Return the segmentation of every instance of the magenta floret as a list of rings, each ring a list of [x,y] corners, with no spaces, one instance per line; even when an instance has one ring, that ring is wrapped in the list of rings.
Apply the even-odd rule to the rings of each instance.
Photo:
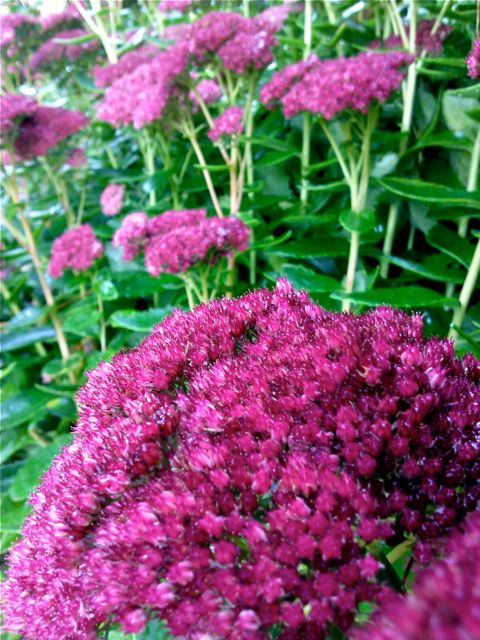
[[[91,267],[95,260],[103,254],[103,245],[96,237],[93,228],[87,223],[66,232],[56,238],[53,244],[51,256],[48,271],[51,276],[57,278],[61,276],[68,267],[72,268],[75,271],[86,271]]]
[[[244,128],[244,109],[241,107],[234,107],[236,106],[227,108],[220,116],[213,120],[213,126],[207,134],[212,141],[216,141],[223,136],[227,136],[238,135],[242,133]]]
[[[113,183],[104,188],[100,197],[100,203],[102,211],[106,216],[116,216],[122,209],[125,190],[125,185],[121,184]]]
[[[480,638],[480,603],[478,589],[480,582],[480,512],[468,515],[460,531],[456,531],[447,544],[445,558],[436,562],[419,574],[413,587],[413,593],[405,597],[395,595],[375,614],[369,624],[354,634],[355,640],[410,640],[431,638],[435,640],[462,640]]]
[[[374,580],[379,564],[369,552],[369,543],[376,540],[400,541],[411,530],[425,542],[439,538],[478,504],[480,417],[480,363],[472,356],[456,360],[451,341],[423,338],[421,317],[382,307],[359,316],[327,312],[282,280],[274,291],[258,290],[236,300],[217,300],[190,313],[174,312],[136,349],[119,354],[88,374],[88,383],[78,393],[78,418],[73,443],[58,456],[30,500],[34,509],[23,528],[23,538],[10,552],[8,580],[4,589],[6,627],[31,640],[91,640],[99,623],[120,622],[125,630],[139,632],[152,613],[166,620],[174,635],[192,640],[203,635],[240,640],[267,640],[272,625],[281,625],[283,639],[321,638],[328,621],[348,629],[359,601],[374,600],[381,588]]]

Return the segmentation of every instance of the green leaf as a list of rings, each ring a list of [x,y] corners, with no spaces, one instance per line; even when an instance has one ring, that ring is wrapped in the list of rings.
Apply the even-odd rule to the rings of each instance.
[[[109,301],[118,299],[119,293],[115,285],[111,279],[102,277],[102,278],[94,282],[94,289],[101,297],[105,301]]]
[[[88,34],[76,37],[68,38],[64,38],[56,37],[52,39],[56,43],[68,45],[73,44],[82,44],[96,39],[96,36],[93,34]]]
[[[30,420],[43,412],[47,409],[46,405],[50,398],[47,394],[35,389],[28,389],[2,402],[1,409],[1,424],[2,430],[7,430],[12,429]]]
[[[26,347],[38,341],[51,341],[55,339],[55,332],[52,326],[43,325],[43,326],[34,327],[17,331],[9,332],[2,335],[1,343],[3,351],[8,352]]]
[[[143,311],[138,311],[129,309],[116,311],[111,315],[109,320],[112,327],[123,328],[133,331],[146,332],[150,332],[154,326],[163,320],[172,311],[172,307],[167,307],[162,309],[151,309]]]
[[[446,262],[443,256],[437,254],[419,262],[394,256],[387,257],[388,262],[422,277],[428,278],[435,281],[446,282],[451,282],[457,284],[464,284],[465,273],[459,268],[454,268]]]
[[[458,149],[467,151],[471,151],[472,144],[468,137],[461,134],[457,135],[449,131],[444,130],[440,133],[426,136],[422,138],[414,145],[408,149],[407,153],[411,153],[423,148],[432,147],[439,147],[449,149]]]
[[[393,178],[376,179],[379,184],[389,191],[405,198],[427,202],[439,203],[445,205],[457,205],[480,209],[480,192],[469,192],[433,183],[425,182],[419,179],[399,178]]]
[[[75,304],[69,307],[62,317],[62,323],[65,331],[81,337],[96,335],[98,332],[99,312],[96,304],[86,300]]]
[[[331,192],[331,193],[343,191],[348,189],[348,185],[347,185],[346,181],[342,180],[341,181],[337,181],[329,183],[322,184],[316,185],[310,185],[309,188],[310,191]]]
[[[365,210],[358,212],[351,210],[345,210],[340,213],[339,222],[347,231],[352,232],[365,233],[374,229],[376,222],[376,215],[374,210]]]
[[[302,265],[290,264],[285,264],[282,268],[282,274],[270,272],[264,274],[271,280],[276,281],[282,275],[286,276],[289,281],[298,289],[304,289],[310,292],[329,292],[337,290],[341,284],[332,277],[320,274]]]
[[[474,248],[467,239],[463,238],[443,225],[437,224],[427,233],[427,242],[444,253],[458,261],[468,269],[473,258]]]
[[[458,306],[458,301],[452,298],[448,298],[441,294],[428,288],[416,286],[409,286],[411,287],[383,288],[360,292],[354,292],[347,294],[343,292],[335,292],[330,295],[335,299],[347,299],[357,304],[369,306],[374,306],[389,305],[408,309],[413,308],[441,307],[446,306]]]
[[[322,257],[335,257],[348,255],[348,244],[345,240],[331,237],[326,237],[321,239],[308,239],[292,241],[283,245],[271,253],[279,256],[300,259]]]
[[[467,97],[480,97],[480,82],[471,86],[457,89],[453,90],[449,90],[449,93],[453,95],[459,95]]]
[[[41,477],[46,470],[50,465],[53,459],[58,453],[71,439],[71,435],[61,435],[54,442],[44,447],[39,448],[30,456],[25,461],[15,476],[9,493],[12,500],[25,500],[39,483]]]
[[[176,290],[184,287],[181,280],[176,276],[167,274],[163,274],[157,277],[154,277],[147,273],[141,271],[137,272],[129,272],[115,273],[113,280],[118,290],[123,298],[128,298],[149,297],[164,290]]]
[[[47,382],[67,373],[71,370],[80,366],[83,360],[82,354],[73,353],[65,362],[60,359],[53,359],[44,365],[41,371],[43,381]]]
[[[298,156],[298,152],[290,149],[286,151],[276,151],[265,155],[255,161],[255,166],[272,166],[279,163],[283,162],[293,157]]]
[[[1,495],[0,510],[1,515],[0,522],[0,531],[1,537],[0,552],[3,553],[19,533],[21,525],[30,511],[29,505],[23,502],[15,502],[7,495]]]
[[[165,622],[154,619],[150,620],[147,626],[142,633],[134,635],[137,640],[172,640],[175,638],[171,634]]]
[[[17,329],[22,328],[33,325],[43,317],[47,313],[47,309],[44,307],[30,306],[26,306],[7,323],[7,327],[10,329]]]

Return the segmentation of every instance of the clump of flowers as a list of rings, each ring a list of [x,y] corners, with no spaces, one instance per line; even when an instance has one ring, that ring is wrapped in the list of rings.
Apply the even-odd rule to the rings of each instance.
[[[0,49],[2,53],[6,53],[8,57],[12,57],[16,50],[18,43],[22,41],[23,37],[28,33],[32,35],[40,30],[40,24],[36,17],[25,14],[16,13],[0,14]]]
[[[217,141],[220,137],[238,135],[242,133],[244,125],[244,111],[242,107],[229,107],[219,116],[213,120],[213,125],[208,133],[208,137],[213,141]]]
[[[47,37],[51,37],[54,33],[70,29],[81,28],[82,26],[82,19],[76,7],[73,3],[69,3],[64,11],[53,13],[43,16],[40,20],[43,34]]]
[[[480,78],[480,38],[476,39],[470,52],[466,60],[468,70],[468,74],[471,78],[475,79]]]
[[[55,278],[61,277],[67,268],[69,267],[76,271],[86,271],[91,267],[95,260],[103,254],[103,245],[96,237],[92,227],[88,223],[79,226],[64,233],[55,239],[52,247],[52,251],[48,269],[48,273]]]
[[[185,46],[180,42],[161,52],[149,61],[139,65],[132,72],[121,76],[106,90],[104,97],[97,107],[97,114],[99,118],[107,121],[116,126],[123,124],[131,124],[138,129],[156,120],[160,119],[171,98],[175,93],[175,79],[185,70],[188,59],[188,53]]]
[[[102,211],[106,216],[116,216],[122,209],[125,190],[125,185],[112,183],[108,185],[102,192],[100,199],[100,203]]]
[[[320,114],[327,120],[346,109],[353,109],[366,113],[372,101],[382,103],[389,98],[392,92],[398,89],[404,77],[403,67],[412,60],[411,54],[403,52],[380,52],[368,51],[349,58],[340,57],[335,59],[318,60],[314,57],[291,66],[275,74],[270,82],[263,87],[260,96],[263,103],[271,108],[272,102],[278,100],[282,104],[284,113],[288,118],[302,111],[307,111]]]
[[[64,38],[64,40],[78,38],[87,35],[87,32],[81,29],[73,29],[56,33],[55,35],[41,44],[30,57],[29,64],[32,71],[36,71],[48,67],[53,63],[64,60],[71,61],[76,61],[86,53],[90,53],[98,49],[100,45],[99,41],[95,39],[86,42],[69,44],[58,41]]]
[[[123,76],[129,74],[142,64],[146,63],[159,53],[159,49],[156,45],[150,44],[145,44],[137,48],[122,55],[117,63],[113,63],[103,67],[96,65],[93,71],[96,86],[101,87],[109,86]]]
[[[149,219],[144,212],[135,212],[125,217],[121,226],[114,235],[113,244],[122,247],[124,261],[132,260],[143,248],[147,270],[153,275],[158,275],[163,272],[178,273],[186,271],[195,264],[207,260],[214,261],[235,249],[241,251],[247,249],[249,233],[248,228],[240,219],[232,216],[224,219],[206,218],[206,209],[192,209],[194,210],[169,211]]]
[[[383,307],[361,315],[329,313],[281,280],[274,291],[258,290],[236,300],[221,299],[188,313],[176,312],[157,326],[140,347],[119,354],[88,374],[89,382],[78,394],[79,415],[73,443],[62,451],[30,500],[34,511],[24,524],[23,539],[11,550],[9,576],[4,590],[6,626],[31,640],[94,639],[99,624],[118,621],[126,632],[140,632],[152,613],[166,620],[173,634],[192,640],[202,635],[234,639],[265,640],[274,626],[285,639],[321,637],[329,621],[346,630],[353,622],[355,608],[359,601],[372,600],[386,588],[374,582],[379,563],[372,555],[370,543],[383,539],[394,545],[412,530],[424,542],[437,538],[474,509],[478,498],[478,453],[480,397],[480,363],[472,356],[456,359],[451,341],[423,338],[421,317]]]
[[[406,597],[395,595],[373,616],[371,623],[354,634],[355,640],[410,640],[414,638],[434,638],[438,640],[461,640],[480,637],[480,622],[478,585],[480,584],[480,512],[469,515],[462,526],[462,530],[455,533],[448,542],[445,558],[436,562],[418,575],[412,594]]]
[[[14,143],[15,154],[21,161],[44,155],[53,147],[57,145],[67,137],[77,132],[89,123],[89,118],[81,112],[59,108],[43,106],[39,106],[33,114],[22,120],[19,127],[17,136]]]
[[[197,94],[206,105],[218,101],[222,95],[222,91],[220,86],[216,80],[210,79],[201,79],[195,87],[195,91],[191,91],[189,95],[193,105],[197,105],[198,101]]]

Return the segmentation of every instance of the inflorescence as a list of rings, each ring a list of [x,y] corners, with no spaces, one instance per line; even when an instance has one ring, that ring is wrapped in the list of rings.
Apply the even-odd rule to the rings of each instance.
[[[281,280],[274,291],[258,290],[235,300],[220,299],[187,313],[178,311],[162,322],[138,348],[117,355],[88,374],[88,383],[78,392],[78,416],[73,443],[59,455],[30,500],[34,511],[23,527],[23,539],[11,550],[9,576],[5,588],[6,627],[31,640],[93,640],[99,625],[118,621],[126,632],[140,632],[152,614],[166,620],[173,634],[192,640],[203,635],[234,639],[265,640],[274,625],[285,639],[322,637],[327,623],[336,623],[344,631],[352,624],[357,603],[384,595],[388,588],[375,580],[380,564],[373,554],[379,540],[395,546],[414,533],[420,554],[478,505],[480,421],[480,363],[471,355],[456,359],[451,341],[422,337],[422,317],[382,307],[361,315],[329,313]]]
[[[53,243],[50,261],[48,271],[51,276],[57,278],[61,276],[69,266],[75,271],[86,271],[91,267],[95,260],[103,254],[103,245],[96,237],[93,229],[91,225],[87,223],[78,227],[67,231],[56,238]]]

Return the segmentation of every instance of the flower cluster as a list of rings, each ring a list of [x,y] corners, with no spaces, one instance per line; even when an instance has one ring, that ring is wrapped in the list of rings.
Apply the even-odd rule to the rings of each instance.
[[[139,253],[140,249],[144,249],[146,269],[153,275],[158,275],[163,272],[174,273],[184,272],[196,263],[206,260],[215,260],[235,249],[242,251],[248,247],[248,228],[240,219],[233,217],[222,219],[206,218],[206,209],[169,211],[149,219],[144,212],[135,212],[125,217],[120,228],[114,235],[113,244],[122,247],[124,260],[131,260]]]
[[[69,230],[56,238],[53,244],[51,256],[48,268],[48,272],[53,278],[59,278],[69,266],[75,271],[87,271],[98,257],[103,254],[103,245],[96,237],[93,229],[90,224],[83,224],[76,228]]]
[[[21,160],[25,160],[44,155],[53,147],[69,136],[77,132],[89,123],[89,119],[81,112],[59,108],[43,106],[38,106],[34,113],[21,121],[14,146],[16,156]]]
[[[100,203],[102,211],[106,216],[114,216],[118,214],[122,208],[123,204],[123,199],[125,190],[125,186],[122,184],[117,184],[109,184],[102,192],[100,199]]]
[[[122,124],[131,124],[138,129],[151,122],[160,119],[171,98],[175,93],[175,79],[185,70],[188,60],[188,52],[185,46],[180,41],[153,57],[149,62],[145,62],[136,67],[132,72],[121,76],[107,89],[104,97],[97,107],[97,116],[115,126]]]
[[[468,516],[462,526],[462,532],[457,531],[449,541],[446,550],[446,557],[420,573],[414,586],[412,594],[406,597],[395,595],[373,616],[372,623],[354,634],[355,640],[405,640],[434,638],[436,640],[461,640],[480,637],[480,616],[478,587],[480,583],[480,513],[476,512]]]
[[[210,79],[203,79],[195,86],[195,91],[191,91],[189,95],[191,101],[194,106],[198,106],[198,101],[197,94],[206,105],[218,101],[222,95],[222,91],[220,86],[216,80]]]
[[[273,59],[273,48],[277,42],[272,32],[275,23],[268,22],[268,28],[261,21],[254,18],[247,18],[232,12],[221,12],[213,11],[208,13],[191,25],[182,36],[183,40],[188,44],[188,48],[193,57],[199,61],[204,60],[207,54],[216,53],[225,67],[240,74],[251,68],[261,69],[270,63]]]
[[[117,63],[111,63],[104,67],[96,65],[93,70],[96,87],[106,87],[111,85],[117,80],[123,76],[132,73],[136,68],[152,59],[155,55],[159,53],[159,49],[156,45],[150,44],[145,44],[137,48],[122,55]]]
[[[75,61],[85,54],[97,50],[100,45],[99,40],[93,39],[83,43],[69,44],[58,41],[62,39],[72,39],[81,37],[87,35],[87,32],[81,29],[73,29],[56,33],[54,36],[42,43],[38,49],[31,55],[29,62],[30,67],[33,72],[44,68],[50,66],[53,62],[57,62],[62,60]]]
[[[480,78],[480,38],[476,39],[470,52],[466,60],[467,65],[468,69],[468,74],[471,78],[475,79]]]
[[[208,137],[213,141],[217,140],[222,136],[229,136],[241,134],[244,126],[243,120],[244,116],[244,111],[242,107],[230,107],[214,120],[212,127],[208,133]]]
[[[451,27],[446,24],[441,24],[433,34],[432,30],[435,24],[435,20],[423,20],[417,25],[416,36],[416,49],[419,54],[425,51],[431,54],[440,54],[443,50],[443,42],[451,31]],[[403,48],[402,38],[398,35],[392,35],[381,45],[387,48]],[[410,29],[408,25],[405,29],[408,38],[410,35]],[[375,43],[375,46],[379,46],[379,43]]]
[[[188,9],[189,9],[195,0],[161,0],[158,6],[159,11],[166,12],[174,11],[178,11],[182,13]]]
[[[72,3],[68,3],[68,5],[64,11],[50,14],[43,16],[40,20],[43,34],[47,37],[51,37],[54,33],[71,29],[81,28],[83,26],[81,16],[76,6]]]
[[[99,624],[112,620],[129,632],[140,632],[152,612],[166,620],[173,634],[189,639],[208,636],[238,640],[265,640],[275,624],[285,639],[322,637],[326,623],[335,622],[345,631],[351,624],[357,602],[374,599],[380,587],[374,580],[379,564],[368,550],[372,540],[400,541],[405,531],[413,531],[424,540],[435,538],[459,522],[478,500],[480,399],[480,364],[472,355],[457,361],[450,341],[422,338],[422,318],[384,307],[359,316],[327,312],[282,280],[274,291],[259,290],[235,300],[218,300],[187,313],[177,311],[159,325],[137,349],[119,354],[88,374],[89,382],[78,394],[79,415],[74,440],[57,458],[31,499],[33,512],[23,527],[23,539],[11,550],[9,576],[4,590],[6,626],[32,640],[92,640]]]
[[[321,114],[324,118],[329,119],[346,109],[354,109],[365,113],[373,101],[384,103],[400,85],[404,77],[403,66],[412,60],[411,55],[403,52],[388,52],[384,53],[370,51],[348,58],[339,57],[335,59],[317,60],[313,57],[306,61],[293,65],[274,75],[271,81],[264,86],[261,93],[261,101],[270,108],[273,100],[280,100],[286,117],[291,117],[303,110]]]
[[[33,114],[38,109],[38,103],[33,99],[22,94],[11,94],[7,93],[0,95],[0,132],[3,133],[13,130],[16,124],[21,122],[21,120]]]

